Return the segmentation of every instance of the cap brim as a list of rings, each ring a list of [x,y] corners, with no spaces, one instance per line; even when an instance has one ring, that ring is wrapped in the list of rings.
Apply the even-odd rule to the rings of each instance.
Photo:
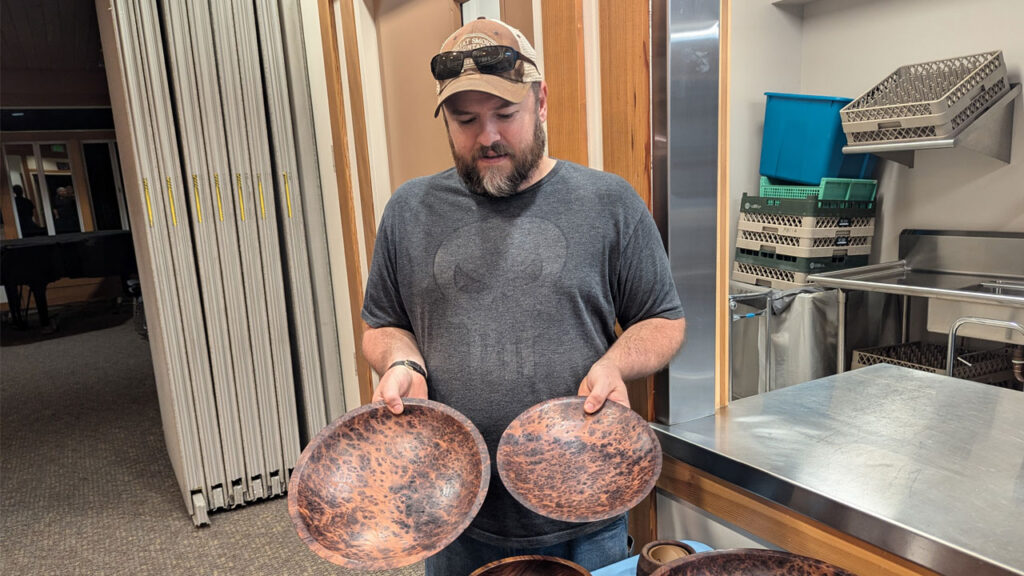
[[[465,74],[454,79],[444,86],[438,96],[434,117],[437,117],[444,101],[453,94],[466,91],[478,91],[491,94],[511,102],[517,103],[523,101],[531,87],[531,83],[511,81],[492,74]]]

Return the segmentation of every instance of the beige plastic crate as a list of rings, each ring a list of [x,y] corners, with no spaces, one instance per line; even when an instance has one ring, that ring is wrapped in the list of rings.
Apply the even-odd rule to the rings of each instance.
[[[816,238],[809,238],[745,230],[740,230],[737,235],[736,246],[761,251],[810,258],[843,255],[858,255],[871,254],[871,236],[853,236],[841,235],[832,237]]]
[[[943,375],[946,374],[947,347],[943,345],[920,342],[909,343],[854,350],[852,369],[881,363],[885,363]],[[958,354],[954,364],[953,377],[985,383],[996,383],[1003,382],[1012,377],[1011,348],[1005,347],[992,350]]]
[[[953,137],[1010,89],[1002,52],[997,51],[902,66],[862,95],[841,109],[842,126],[850,145],[911,141]]]
[[[738,229],[759,232],[764,232],[804,238],[831,238],[839,236],[871,236],[874,232],[874,217],[852,217],[848,218],[832,217],[822,217],[787,215],[740,212],[738,223]]]
[[[738,262],[734,262],[733,275],[734,280],[752,285],[768,287],[779,290],[786,290],[803,287],[808,285],[806,278],[809,274]]]

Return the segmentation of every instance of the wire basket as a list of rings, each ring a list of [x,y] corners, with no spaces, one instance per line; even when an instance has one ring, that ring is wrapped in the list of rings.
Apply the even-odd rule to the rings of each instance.
[[[946,374],[947,347],[943,345],[920,342],[907,343],[853,351],[852,369],[882,363],[890,364],[938,374]],[[1003,382],[1012,376],[1011,352],[1009,347],[969,353],[959,350],[954,364],[953,377],[987,383]]]
[[[840,110],[843,129],[850,145],[951,137],[961,130],[1010,89],[1002,51],[997,51],[902,66],[878,84]]]

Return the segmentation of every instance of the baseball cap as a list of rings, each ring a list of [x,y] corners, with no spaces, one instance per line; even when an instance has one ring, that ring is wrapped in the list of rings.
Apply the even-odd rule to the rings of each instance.
[[[438,115],[442,104],[450,96],[461,91],[479,91],[489,93],[511,102],[521,102],[526,96],[532,83],[544,79],[536,64],[537,54],[526,38],[520,31],[499,20],[480,18],[468,23],[451,35],[443,44],[438,53],[453,51],[468,51],[490,45],[508,46],[518,51],[525,59],[521,58],[511,70],[498,74],[486,74],[479,71],[471,58],[465,59],[461,74],[453,78],[437,82],[437,105],[434,116]]]

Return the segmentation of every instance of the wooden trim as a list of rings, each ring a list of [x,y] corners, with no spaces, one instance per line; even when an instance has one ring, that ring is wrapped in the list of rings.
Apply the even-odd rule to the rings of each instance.
[[[622,2],[618,0],[598,0],[601,123],[602,169],[620,176],[629,182],[651,210],[652,206],[652,143],[650,89],[650,16],[648,4],[641,2]],[[630,511],[629,522],[635,550],[657,538],[656,500],[653,493]],[[654,377],[650,376],[627,384],[632,407],[649,421],[654,419]],[[551,38],[547,34],[548,6],[544,5],[545,39]],[[579,126],[586,126],[586,110],[581,110]],[[584,130],[580,136],[586,144],[587,134]],[[583,4],[577,2],[581,18]],[[548,53],[559,54],[557,46]]]
[[[644,2],[623,2],[619,0],[599,0],[601,87],[601,102],[603,119],[603,170],[622,176],[632,185],[650,209],[652,205],[652,164],[650,36],[650,17],[648,4]]]
[[[341,0],[342,38],[345,46],[346,66],[352,122],[352,136],[354,140],[356,166],[358,181],[361,214],[366,262],[372,261],[376,231],[376,224],[373,195],[373,184],[370,172],[366,118],[358,38],[356,28],[353,0]]]
[[[362,340],[364,325],[360,319],[363,300],[361,262],[351,179],[351,168],[347,143],[348,135],[344,112],[344,97],[342,89],[337,31],[331,0],[319,0],[318,4],[329,109],[331,113],[331,129],[333,144],[333,155],[338,188],[347,276],[347,284],[354,339],[358,348]],[[361,401],[365,404],[371,400],[373,389],[373,380],[370,366],[362,354],[356,354],[355,360]]]
[[[582,0],[542,0],[542,23],[545,55],[544,64],[544,76],[549,87],[548,100],[548,147],[550,156],[584,165],[588,164],[586,120],[586,92],[584,58]]]
[[[716,254],[715,379],[715,409],[728,405],[730,400],[729,389],[731,367],[729,361],[731,314],[728,303],[730,271],[730,223],[729,148],[730,9],[732,0],[720,0],[720,31],[718,152],[717,231]]]
[[[628,534],[633,537],[633,553],[638,554],[644,545],[657,539],[657,523],[656,494],[653,490],[648,496],[630,510],[628,516]]]
[[[662,474],[657,483],[658,487],[711,514],[785,550],[829,562],[858,574],[877,576],[906,576],[915,575],[938,576],[935,572],[787,508],[666,455],[663,462]]]
[[[534,46],[533,8],[532,3],[519,0],[500,0],[500,13],[502,21],[519,30],[527,39]]]

